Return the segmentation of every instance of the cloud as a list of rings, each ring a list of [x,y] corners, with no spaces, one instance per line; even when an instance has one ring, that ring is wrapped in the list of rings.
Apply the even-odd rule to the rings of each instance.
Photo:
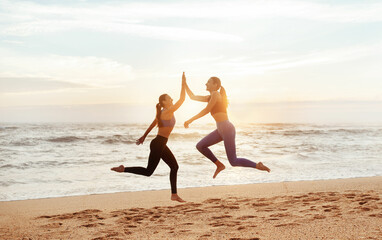
[[[22,45],[25,43],[21,41],[9,40],[3,40],[1,41],[8,44]]]
[[[231,34],[228,34],[211,31],[205,31],[175,27],[167,27],[138,24],[124,23],[115,23],[117,22],[110,23],[97,20],[78,21],[62,20],[56,20],[42,21],[38,20],[36,21],[17,24],[14,26],[4,29],[2,33],[6,35],[25,36],[41,33],[67,31],[77,29],[86,29],[101,32],[111,32],[123,34],[129,34],[141,37],[145,37],[157,39],[178,40],[203,40],[226,41],[239,42],[243,40],[242,38]]]
[[[80,87],[107,88],[120,86],[134,78],[131,66],[106,58],[102,58],[90,56],[86,57],[53,55],[35,56],[20,56],[5,50],[3,52],[0,48],[0,55],[3,55],[0,59],[0,80],[9,82],[11,78],[12,80],[25,82],[30,81],[26,86],[31,87],[35,84],[40,86],[44,89],[63,88]],[[6,84],[2,86],[2,90],[8,90],[12,91],[16,89],[20,89],[20,85],[16,83],[12,85]]]
[[[151,18],[159,6],[155,4],[142,5],[138,4],[124,4],[115,6],[111,6],[106,4],[100,5],[81,7],[48,6],[31,3],[20,2],[15,4],[11,4],[7,1],[1,1],[0,5],[4,12],[1,15],[6,19],[7,24],[0,28],[0,33],[4,35],[19,36],[27,36],[35,34],[57,32],[81,29],[102,32],[111,32],[132,35],[157,39],[178,40],[204,40],[241,42],[243,38],[227,33],[222,33],[214,31],[200,30],[182,27],[163,26],[143,24],[144,19]]]
[[[276,54],[266,54],[258,55],[256,60],[251,57],[240,57],[229,59],[227,57],[209,58],[204,59],[202,63],[197,61],[197,59],[186,59],[174,64],[181,66],[186,63],[193,64],[199,66],[188,66],[201,70],[212,69],[221,73],[221,74],[236,75],[265,74],[264,73],[273,71],[293,69],[293,68],[324,64],[331,64],[355,60],[373,56],[378,56],[382,54],[382,43],[374,43],[376,44],[362,45],[357,45],[344,48],[324,50],[320,51],[312,51],[305,54],[286,53],[279,52]]]
[[[302,1],[283,1],[279,0],[261,1],[210,1],[176,2],[120,3],[116,2],[110,3],[78,3],[72,6],[60,5],[47,5],[35,3],[0,0],[0,14],[3,23],[0,29],[0,33],[4,35],[25,36],[34,34],[65,31],[76,29],[85,29],[93,31],[118,33],[158,39],[179,40],[204,40],[241,42],[243,37],[232,34],[203,29],[203,30],[179,26],[179,22],[173,20],[192,19],[209,19],[224,20],[229,19],[242,20],[282,18],[344,23],[349,22],[382,22],[382,3],[375,3],[371,4],[363,3],[330,4]]]
[[[59,81],[52,79],[27,78],[4,78],[0,77],[0,92],[13,93],[22,93],[29,92],[27,93],[38,92],[47,92],[67,89],[71,89],[92,88],[92,86],[88,85],[64,81]]]

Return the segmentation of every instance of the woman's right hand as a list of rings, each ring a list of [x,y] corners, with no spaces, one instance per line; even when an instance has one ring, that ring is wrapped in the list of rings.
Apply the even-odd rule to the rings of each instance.
[[[143,135],[142,137],[137,140],[136,141],[137,146],[138,145],[143,144],[143,143],[145,139],[145,138]]]
[[[185,128],[189,128],[189,126],[192,122],[193,121],[189,120],[185,122],[184,125]]]

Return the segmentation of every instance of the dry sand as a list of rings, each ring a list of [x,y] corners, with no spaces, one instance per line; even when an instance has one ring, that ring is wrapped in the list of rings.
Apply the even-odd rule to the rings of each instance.
[[[0,239],[262,239],[382,239],[382,177],[365,178],[256,184],[233,186],[220,186],[199,188],[179,189],[179,195],[189,202],[183,204],[170,201],[170,190],[119,193],[32,200],[0,202]]]

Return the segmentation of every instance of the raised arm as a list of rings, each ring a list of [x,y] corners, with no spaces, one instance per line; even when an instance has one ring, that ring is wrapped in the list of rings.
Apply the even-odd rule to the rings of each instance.
[[[147,136],[150,132],[157,124],[157,118],[154,119],[154,120],[148,128],[142,137],[137,140],[136,139],[136,144],[138,145],[143,144],[144,141]]]
[[[194,121],[204,116],[209,113],[216,103],[218,99],[219,96],[217,95],[220,93],[216,92],[213,92],[207,106],[199,113],[184,123],[185,128],[188,128],[189,124],[190,124]]]
[[[185,100],[185,83],[186,81],[185,74],[183,71],[182,80],[182,85],[181,89],[180,96],[179,100],[173,105],[167,109],[167,111],[174,112],[182,105]]]
[[[187,93],[190,98],[191,99],[196,101],[207,102],[209,101],[210,96],[200,96],[194,95],[192,91],[190,89],[186,81],[185,84],[185,88]]]

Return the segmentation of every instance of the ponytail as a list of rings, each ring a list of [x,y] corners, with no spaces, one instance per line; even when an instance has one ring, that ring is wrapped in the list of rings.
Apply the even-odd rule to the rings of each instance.
[[[162,94],[159,98],[158,103],[156,105],[156,117],[158,125],[158,127],[162,127],[163,125],[160,119],[161,115],[161,111],[163,106],[162,107],[162,103],[165,99],[167,95],[168,96],[167,94]]]
[[[220,91],[220,93],[223,99],[223,103],[226,108],[228,107],[228,101],[226,92],[223,86],[221,86]]]
[[[220,87],[220,91],[219,91],[221,96],[222,96],[223,103],[225,108],[229,107],[228,106],[228,101],[226,92],[224,88],[221,84],[221,82],[219,78],[217,77],[212,77],[209,79],[213,80],[214,83],[217,84],[218,90]]]
[[[162,108],[160,103],[157,103],[156,106],[156,117],[158,125],[158,127],[162,127],[163,124],[162,123],[160,119],[161,112],[161,108]]]

